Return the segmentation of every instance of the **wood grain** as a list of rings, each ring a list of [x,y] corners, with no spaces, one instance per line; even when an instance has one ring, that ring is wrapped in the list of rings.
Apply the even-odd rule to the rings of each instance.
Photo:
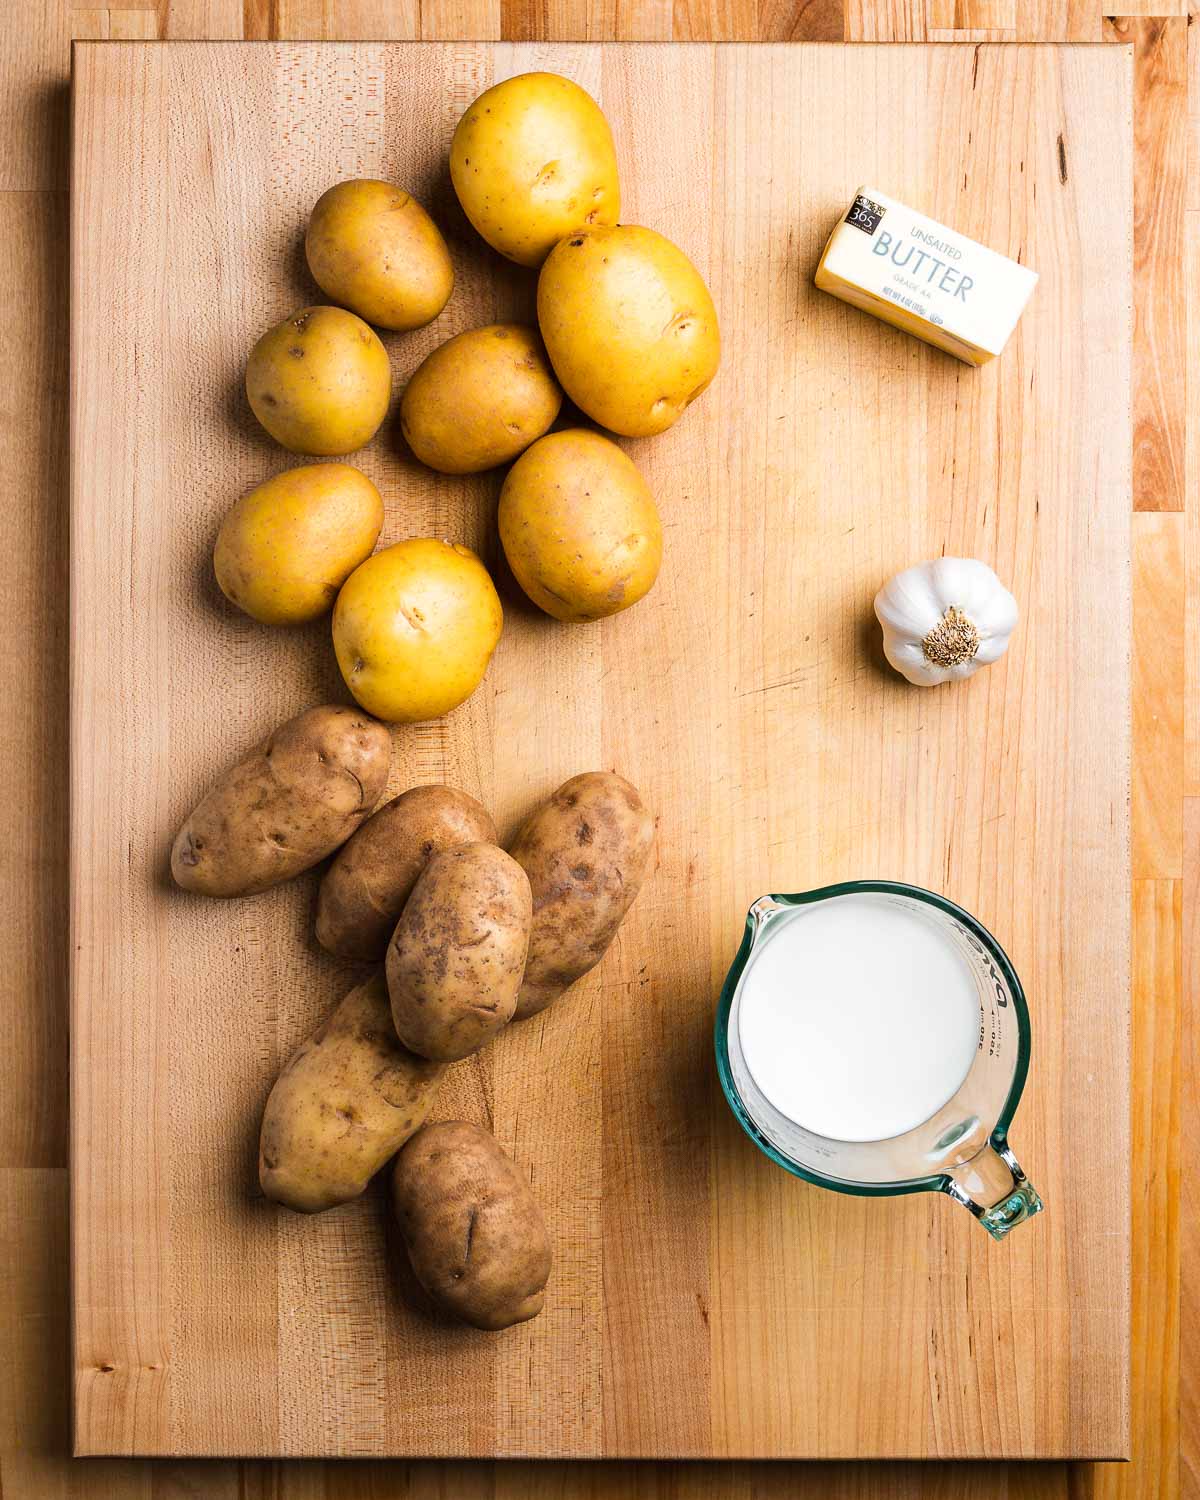
[[[154,11],[149,9],[113,9],[108,12],[108,37],[113,40],[154,40],[158,34],[158,20]]]
[[[1195,690],[1200,670],[1200,610],[1190,606],[1200,597],[1200,443],[1191,441],[1191,432],[1200,431],[1200,379],[1193,377],[1188,381],[1185,412],[1189,437],[1186,458],[1186,494],[1188,501],[1185,518],[1185,601],[1184,788],[1187,797],[1200,797],[1200,693]],[[1200,327],[1200,211],[1190,209],[1187,215],[1187,253],[1185,317],[1190,332]]]
[[[11,708],[0,731],[0,745],[9,777],[25,794],[5,797],[0,812],[0,846],[4,851],[5,927],[20,940],[6,940],[6,961],[0,968],[0,1003],[8,1025],[10,1056],[5,1110],[0,1111],[0,1163],[15,1167],[54,1167],[66,1165],[67,879],[65,852],[67,821],[66,630],[61,608],[67,577],[67,469],[65,449],[57,440],[66,411],[66,283],[68,207],[65,193],[0,193],[0,239],[7,250],[0,271],[0,290],[10,314],[0,322],[0,368],[7,373],[0,424],[0,464],[7,475],[9,500],[0,529],[9,560],[11,640],[22,646],[2,653],[0,688]]]
[[[1184,516],[1141,512],[1134,517],[1133,535],[1135,592],[1133,628],[1135,670],[1147,689],[1134,703],[1136,746],[1134,761],[1133,838],[1133,870],[1136,878],[1181,877],[1183,862],[1183,781],[1185,670],[1184,598],[1186,579]]]
[[[173,40],[212,40],[241,39],[243,34],[243,0],[171,0],[167,3],[159,1],[160,35]]]
[[[845,36],[847,41],[860,42],[917,42],[926,40],[928,29],[925,0],[886,0],[878,5],[870,0],[845,0]]]
[[[1182,1054],[1182,886],[1179,880],[1134,880],[1133,906],[1134,968],[1133,1049],[1140,1076],[1151,1081],[1134,1102],[1132,1180],[1137,1184],[1132,1201],[1135,1253],[1132,1270],[1135,1415],[1133,1465],[1097,1467],[1090,1476],[1089,1493],[1097,1500],[1116,1500],[1138,1491],[1138,1474],[1153,1476],[1154,1492],[1173,1496],[1179,1493],[1179,1405],[1177,1396],[1180,1353],[1180,1093]]]
[[[65,0],[24,0],[0,7],[0,140],[5,145],[0,155],[0,191],[65,189],[67,185],[67,89],[70,13]]]
[[[1103,9],[1091,0],[1018,0],[1011,9],[1004,0],[985,0],[974,4],[969,0],[846,0],[845,40],[889,42],[936,41],[1100,42],[1106,17]],[[986,27],[969,23],[986,17],[1003,19],[1007,25]]]
[[[1188,21],[1183,14],[1168,18],[1113,18],[1108,24],[1115,40],[1134,43],[1136,59],[1135,128],[1140,169],[1135,179],[1135,308],[1134,503],[1137,510],[1176,511],[1183,509],[1184,457],[1183,430],[1186,383],[1186,320],[1176,314],[1184,305],[1185,230],[1183,181],[1188,166],[1186,149]]]
[[[1180,1245],[1178,1326],[1179,1332],[1179,1441],[1178,1470],[1181,1493],[1191,1500],[1200,1493],[1200,1180],[1189,1166],[1186,1150],[1180,1149],[1181,1188],[1178,1211]],[[1189,1133],[1200,1129],[1200,1056],[1194,1043],[1200,1023],[1200,800],[1190,796],[1185,802],[1185,855],[1182,903],[1181,1063],[1179,1128],[1181,1141],[1193,1138]]]
[[[759,48],[177,47],[77,48],[73,269],[73,686],[74,932],[74,1130],[77,1445],[82,1452],[639,1455],[1115,1455],[1125,1448],[1126,1235],[1082,1233],[1097,1213],[1120,1225],[1125,1154],[1127,939],[1128,661],[1129,297],[1111,282],[1130,206],[1129,57],[1120,50]],[[304,213],[331,175],[380,174],[409,183],[446,225],[462,276],[442,325],[391,345],[398,379],[444,334],[528,305],[530,282],[474,245],[443,182],[444,149],[458,111],[490,78],[548,62],[591,83],[615,125],[630,215],[673,234],[712,280],[729,350],[719,389],[663,440],[630,445],[664,504],[671,563],[647,604],[594,628],[564,632],[510,597],[511,624],[484,689],[454,718],[397,735],[398,780],[448,778],[489,800],[505,826],[561,775],[597,760],[631,775],[660,816],[657,870],[608,960],[578,995],[455,1072],[445,1109],[492,1121],[541,1186],[558,1252],[557,1294],[544,1318],[502,1341],[432,1326],[395,1294],[375,1196],[309,1223],[280,1215],[255,1197],[253,1131],[275,1068],[348,982],[306,939],[311,882],[235,906],[181,898],[162,883],[163,849],[198,788],[266,726],[339,689],[322,630],[279,637],[232,616],[206,578],[212,531],[231,497],[279,465],[236,393],[242,354],[258,331],[308,294],[293,251]],[[944,1202],[827,1199],[758,1159],[715,1096],[709,1036],[713,999],[749,899],[874,869],[950,891],[1003,936],[1035,1000],[1038,1059],[1017,1140],[1055,1211],[999,1254]],[[852,183],[806,123],[816,99],[856,170],[1043,269],[1038,302],[1003,361],[977,375],[814,292],[807,275]],[[962,694],[921,695],[877,668],[864,617],[887,573],[942,548],[993,559],[1025,606],[1021,648]],[[403,465],[387,432],[363,457],[389,503],[388,534],[449,533],[493,555],[494,477],[456,483]],[[663,141],[637,128],[652,102],[695,128]],[[1094,995],[1110,1025],[1070,1025],[1078,994]],[[993,437],[1017,423],[1029,434],[1018,455]],[[824,1348],[845,1351],[811,1391]],[[1076,142],[1064,182],[1057,140]],[[1064,355],[1079,323],[1095,340]]]
[[[1017,0],[929,0],[928,17],[931,34],[944,31],[989,32],[1014,34],[1017,23]]]
[[[53,1489],[64,1495],[69,1435],[68,1392],[62,1355],[68,1345],[67,1316],[60,1290],[70,1262],[67,1229],[67,1172],[60,1169],[3,1169],[0,1173],[0,1252],[6,1272],[0,1283],[0,1315],[13,1342],[4,1380],[0,1381],[0,1435],[5,1491],[28,1489],[35,1477],[53,1478]]]

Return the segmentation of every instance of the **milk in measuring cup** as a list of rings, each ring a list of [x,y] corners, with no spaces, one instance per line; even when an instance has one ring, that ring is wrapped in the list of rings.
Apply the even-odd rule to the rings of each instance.
[[[822,901],[784,917],[748,965],[740,987],[738,1033],[747,1068],[761,1091],[782,1114],[811,1132],[830,1139],[852,1142],[883,1140],[903,1134],[930,1118],[952,1098],[966,1078],[980,1041],[980,991],[966,961],[929,914],[864,893]]]

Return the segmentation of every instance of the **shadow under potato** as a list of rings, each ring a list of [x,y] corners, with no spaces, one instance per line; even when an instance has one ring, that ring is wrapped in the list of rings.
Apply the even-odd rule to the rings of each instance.
[[[517,582],[500,541],[494,520],[488,531],[488,545],[483,559],[502,602],[506,617],[511,614],[539,624],[549,629],[559,630],[577,628],[555,620],[535,605]]]
[[[202,544],[197,550],[194,562],[196,591],[197,595],[207,609],[224,621],[236,618],[241,612],[228,599],[221,589],[216,577],[214,565],[214,551],[219,532],[224,520],[224,516],[214,524]]]
[[[250,406],[245,387],[245,372],[244,365],[231,372],[226,381],[224,399],[225,412],[230,425],[254,448],[263,453],[269,453],[286,461],[309,461],[282,448],[262,427]],[[252,332],[246,351],[247,357],[256,340],[268,330],[264,328]]]
[[[307,227],[307,219],[297,227],[285,261],[288,288],[294,298],[296,309],[313,305],[324,304],[328,300],[313,278],[308,265],[305,246]]]
[[[449,159],[447,155],[440,160],[436,171],[427,182],[415,185],[412,191],[433,220],[449,246],[474,254],[480,251],[489,252],[489,248],[470,223],[462,208],[454,188],[449,166]]]
[[[260,626],[259,629],[283,634],[289,645],[293,644],[304,670],[301,681],[302,691],[297,701],[306,706],[317,704],[343,704],[356,707],[355,701],[342,676],[333,647],[332,630],[332,611],[307,624],[298,626]]]
[[[296,713],[319,704],[356,704],[341,674],[332,640],[332,609],[314,620],[299,625],[278,625],[264,624],[245,614],[226,598],[214,576],[211,545],[197,555],[194,574],[196,591],[203,604],[227,629],[245,632],[250,645],[261,632],[261,653],[265,661],[280,648],[296,653],[294,661],[297,671]],[[279,718],[280,725],[294,715],[288,714]]]

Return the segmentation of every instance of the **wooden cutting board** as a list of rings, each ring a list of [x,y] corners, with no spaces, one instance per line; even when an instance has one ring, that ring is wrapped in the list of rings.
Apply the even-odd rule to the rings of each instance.
[[[1128,1308],[1130,51],[1119,47],[99,44],[75,48],[72,277],[73,627],[73,1227],[77,1452],[114,1454],[1113,1457],[1128,1452]],[[431,346],[464,327],[532,312],[532,277],[487,253],[456,209],[444,162],[460,110],[492,80],[543,65],[574,76],[602,100],[618,139],[626,217],[677,239],[709,277],[723,325],[725,361],[715,386],[668,435],[628,445],[660,498],[667,538],[664,572],[647,601],[600,626],[564,627],[534,612],[503,576],[492,524],[499,477],[445,479],[403,459],[392,421],[359,460],[386,495],[386,540],[427,533],[467,541],[497,566],[508,618],[484,689],[450,719],[396,732],[396,786],[445,779],[485,799],[505,832],[563,777],[610,766],[635,780],[660,819],[654,873],[607,959],[568,999],[453,1071],[439,1112],[488,1122],[533,1179],[557,1257],[545,1314],[498,1337],[445,1325],[414,1306],[380,1193],[311,1220],[276,1209],[258,1195],[254,1159],[260,1110],[279,1066],[355,978],[311,939],[313,877],[246,902],[210,902],[173,891],[166,870],[172,832],[215,773],[280,719],[342,692],[324,624],[291,633],[260,628],[225,606],[210,575],[218,519],[238,494],[293,461],[257,430],[240,391],[244,354],[267,325],[316,298],[300,249],[307,208],[337,178],[380,175],[414,189],[449,234],[459,286],[434,328],[388,341],[398,388]],[[895,877],[941,890],[976,913],[1009,950],[1031,999],[1034,1065],[1012,1139],[1048,1211],[998,1246],[945,1198],[857,1199],[816,1190],[772,1167],[738,1130],[715,1084],[711,1031],[716,995],[752,898],[859,876]],[[1008,351],[985,370],[970,369],[814,291],[809,279],[828,228],[866,180],[1038,269],[1042,281]],[[914,690],[883,667],[870,601],[891,571],[942,552],[986,558],[1016,592],[1024,617],[1006,660],[955,689]]]

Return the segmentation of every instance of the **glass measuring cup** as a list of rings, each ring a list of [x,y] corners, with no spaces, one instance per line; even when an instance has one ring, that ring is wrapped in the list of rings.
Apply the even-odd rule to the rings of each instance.
[[[944,1192],[967,1208],[996,1240],[1044,1207],[1007,1143],[1007,1133],[1024,1087],[1030,1055],[1030,1019],[1021,985],[1004,950],[976,919],[949,900],[919,887],[886,881],[854,881],[793,895],[763,896],[749,908],[744,937],[720,995],[715,1032],[717,1065],[722,1087],[737,1119],[751,1139],[774,1163],[815,1185],[850,1194],[880,1196],[926,1191]],[[799,908],[850,896],[871,898],[920,916],[963,959],[979,993],[980,1042],[965,1077],[952,1097],[929,1118],[903,1134],[882,1140],[842,1141],[820,1136],[784,1115],[758,1087],[748,1067],[739,1036],[739,1011],[747,973],[763,945],[779,932],[778,924]]]

